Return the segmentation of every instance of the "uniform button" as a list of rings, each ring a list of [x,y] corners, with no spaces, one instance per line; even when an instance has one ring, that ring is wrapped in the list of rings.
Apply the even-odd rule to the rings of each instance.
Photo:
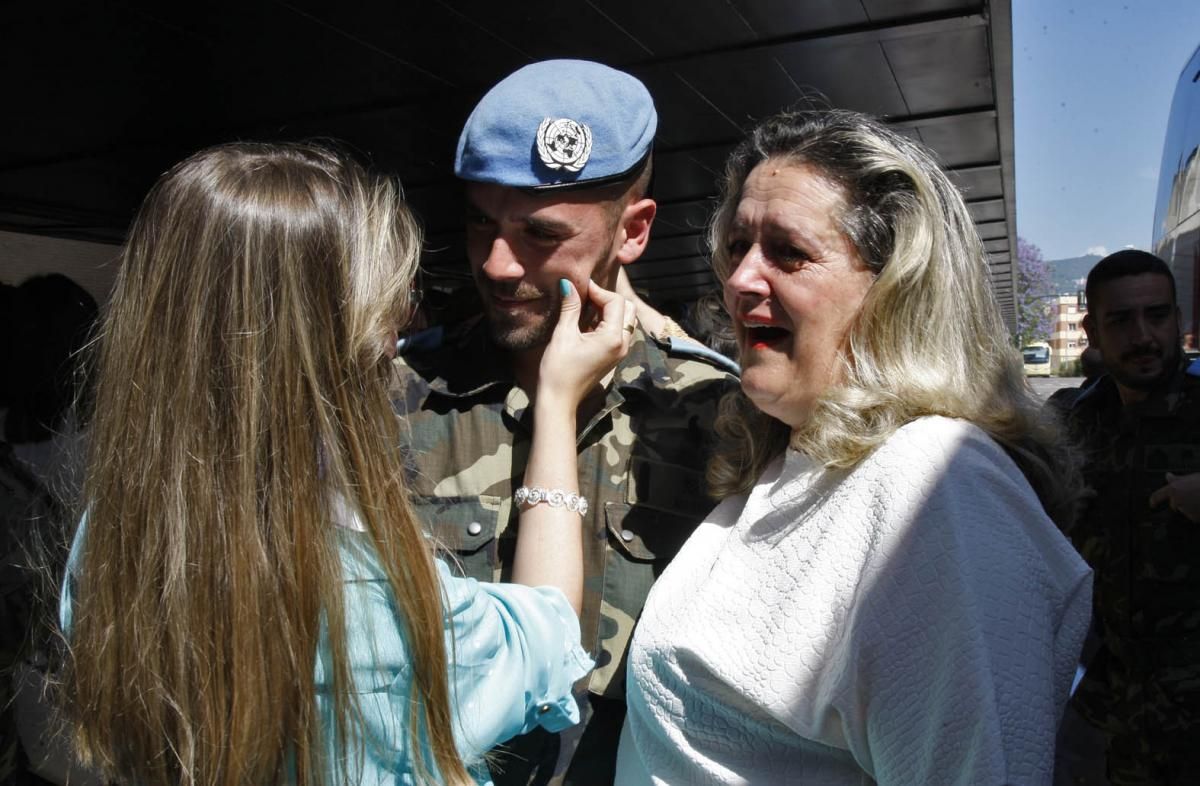
[[[621,538],[626,542],[630,542],[634,539],[635,535],[631,530],[627,529],[623,529],[621,532]]]
[[[541,704],[538,708],[539,714],[545,714],[549,712],[551,708],[551,704]]]
[[[478,522],[471,522],[467,527],[468,535],[474,536],[478,535],[482,532],[483,526]]]

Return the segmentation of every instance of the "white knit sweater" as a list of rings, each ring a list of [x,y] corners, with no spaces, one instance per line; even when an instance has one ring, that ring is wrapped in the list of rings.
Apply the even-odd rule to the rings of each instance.
[[[997,444],[972,424],[943,418],[925,418],[906,425],[852,471],[823,471],[794,450],[771,465],[749,495],[728,499],[700,526],[655,585],[635,634],[629,661],[628,715],[621,740],[617,784],[643,784],[1026,784],[1051,782],[1055,734],[1090,616],[1091,572],[1050,521],[1021,472]]]

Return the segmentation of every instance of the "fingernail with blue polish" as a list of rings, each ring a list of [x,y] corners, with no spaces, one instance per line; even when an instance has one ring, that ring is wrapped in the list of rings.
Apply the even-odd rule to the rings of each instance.
[[[570,291],[570,286],[567,279],[563,278],[559,280],[559,284],[560,294],[565,297],[569,295]]]

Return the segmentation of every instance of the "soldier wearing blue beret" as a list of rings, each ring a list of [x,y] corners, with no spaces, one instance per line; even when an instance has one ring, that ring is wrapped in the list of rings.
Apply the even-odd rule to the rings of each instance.
[[[448,331],[439,345],[410,349],[398,360],[405,383],[396,405],[406,417],[414,503],[436,538],[456,554],[463,573],[484,580],[506,580],[510,574],[518,510],[512,496],[522,482],[532,423],[529,394],[535,390],[542,353],[560,311],[559,279],[567,278],[583,293],[589,279],[612,291],[622,266],[634,263],[646,248],[657,207],[649,192],[657,114],[648,89],[635,77],[591,61],[551,60],[523,67],[491,88],[467,119],[458,143],[454,172],[466,184],[467,253],[484,314]],[[624,707],[624,663],[630,636],[652,582],[713,504],[704,492],[703,471],[719,398],[737,385],[736,377],[712,363],[635,329],[631,348],[606,385],[580,407],[577,436],[580,493],[591,503],[584,519],[584,604],[580,622],[583,643],[597,661],[596,669],[577,686],[584,722],[560,735],[537,731],[511,741],[495,753],[492,769],[496,784],[612,782]]]

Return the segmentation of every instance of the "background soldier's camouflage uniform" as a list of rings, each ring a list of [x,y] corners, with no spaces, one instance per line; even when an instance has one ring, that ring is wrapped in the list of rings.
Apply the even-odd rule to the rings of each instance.
[[[1080,713],[1109,736],[1108,767],[1112,784],[1191,784],[1200,782],[1200,526],[1164,506],[1150,510],[1148,496],[1166,483],[1165,473],[1184,474],[1200,472],[1200,380],[1185,374],[1181,366],[1164,389],[1141,404],[1123,408],[1115,384],[1107,377],[1078,399],[1069,416],[1074,435],[1085,447],[1085,478],[1096,495],[1068,535],[1095,572],[1094,617],[1102,643],[1072,701]]]
[[[619,365],[603,406],[577,434],[580,491],[589,501],[584,542],[584,596],[581,622],[582,644],[597,660],[596,670],[576,688],[585,723],[558,736],[537,731],[508,743],[493,768],[497,785],[521,783],[611,783],[624,712],[625,658],[630,636],[652,582],[714,504],[703,490],[703,473],[719,398],[737,384],[734,377],[695,359],[673,357],[639,330],[625,359]],[[530,443],[532,413],[526,393],[515,385],[505,354],[489,343],[485,323],[476,322],[451,333],[441,347],[404,357],[398,364],[403,382],[396,409],[406,416],[412,494],[417,512],[443,546],[458,558],[463,574],[483,580],[508,580],[515,546],[517,519],[511,496],[522,481]]]

